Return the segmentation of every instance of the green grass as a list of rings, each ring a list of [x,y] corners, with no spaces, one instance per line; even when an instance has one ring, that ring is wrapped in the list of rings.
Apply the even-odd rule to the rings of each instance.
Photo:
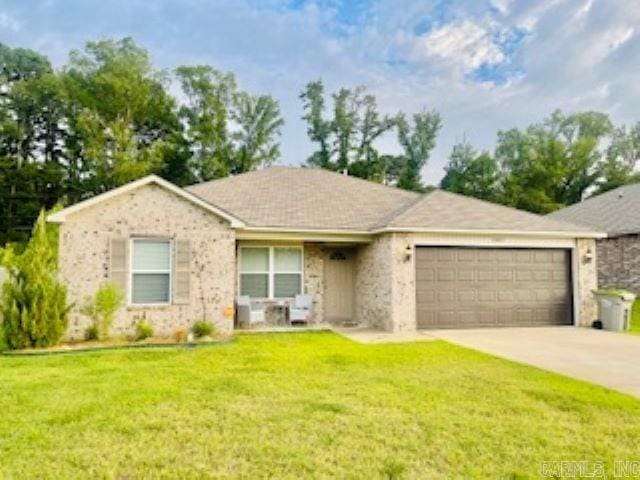
[[[640,400],[612,391],[438,341],[395,345],[360,345],[328,332],[242,335],[232,343],[194,348],[110,351],[27,357],[0,357],[0,478],[135,478],[139,477],[342,478],[539,478],[542,461],[581,460],[605,462],[610,471],[613,460],[637,460],[640,437]]]

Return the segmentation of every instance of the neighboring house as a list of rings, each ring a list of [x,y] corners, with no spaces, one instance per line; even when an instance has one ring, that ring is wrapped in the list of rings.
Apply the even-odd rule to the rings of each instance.
[[[149,319],[158,333],[170,333],[172,329],[206,318],[225,331],[233,328],[233,301],[239,293],[270,306],[269,321],[274,321],[284,302],[302,291],[313,296],[315,321],[336,324],[348,322],[393,331],[446,327],[519,326],[570,324],[588,325],[597,317],[592,291],[597,283],[594,255],[595,239],[603,236],[592,229],[437,190],[424,194],[414,193],[319,169],[275,167],[182,188],[152,175],[52,214],[48,220],[60,224],[60,276],[69,286],[70,300],[78,305],[105,281],[117,282],[127,293],[127,304],[121,310],[113,327],[120,332],[131,332],[137,319]],[[68,336],[81,337],[89,321],[74,309]]]
[[[604,287],[617,287],[629,289],[640,294],[640,184],[631,184],[609,191],[550,214],[549,218],[581,224],[607,234],[607,238],[597,241],[598,270],[599,286]]]

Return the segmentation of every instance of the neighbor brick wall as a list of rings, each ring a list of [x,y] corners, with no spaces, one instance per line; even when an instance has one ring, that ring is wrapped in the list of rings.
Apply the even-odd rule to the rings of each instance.
[[[613,287],[624,288],[640,294],[640,235],[634,234],[617,237],[598,240],[597,244],[598,266],[598,278],[600,287]]]
[[[236,270],[235,251],[235,233],[226,221],[172,193],[156,185],[147,185],[110,199],[69,216],[60,229],[60,250],[59,267],[61,279],[68,285],[69,302],[76,303],[71,313],[68,338],[81,338],[90,322],[89,318],[80,314],[79,309],[86,297],[94,294],[101,284],[109,280],[109,239],[136,236],[158,236],[190,240],[191,266],[190,300],[188,304],[152,307],[122,306],[112,328],[112,334],[133,334],[137,319],[143,315],[152,323],[156,334],[169,334],[177,327],[188,327],[195,321],[205,318],[222,330],[233,329],[233,319],[224,315],[224,310],[234,304]]]

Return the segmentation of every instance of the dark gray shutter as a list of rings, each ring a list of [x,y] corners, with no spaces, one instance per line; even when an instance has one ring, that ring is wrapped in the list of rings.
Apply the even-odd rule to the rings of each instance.
[[[109,275],[110,281],[119,286],[122,290],[122,292],[127,292],[127,284],[128,272],[127,268],[128,260],[127,262],[128,239],[124,238],[115,238],[110,240],[109,257]]]
[[[190,265],[191,261],[190,240],[175,240],[174,266],[173,279],[174,277],[173,288],[173,303],[178,304],[188,304],[190,296],[190,278],[191,272]]]

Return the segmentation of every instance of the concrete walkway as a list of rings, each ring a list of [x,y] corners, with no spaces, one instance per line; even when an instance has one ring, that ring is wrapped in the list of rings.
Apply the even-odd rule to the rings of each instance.
[[[545,327],[535,328],[468,329],[464,330],[429,330],[426,334],[463,346],[591,382],[640,397],[640,336],[574,327]]]

